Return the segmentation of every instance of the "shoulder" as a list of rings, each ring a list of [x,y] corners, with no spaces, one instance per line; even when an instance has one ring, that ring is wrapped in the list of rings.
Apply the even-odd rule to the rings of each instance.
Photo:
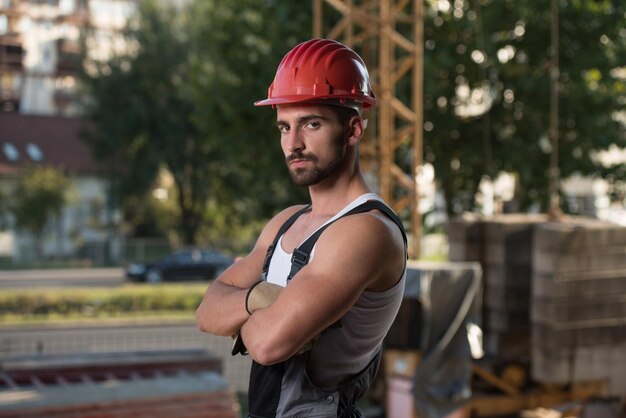
[[[329,234],[336,240],[344,241],[349,240],[355,244],[361,241],[365,241],[364,244],[375,248],[391,246],[403,249],[404,246],[402,233],[398,225],[393,221],[389,217],[377,210],[343,217],[335,222],[329,229]]]
[[[372,290],[384,290],[393,286],[401,276],[406,261],[406,250],[402,233],[398,225],[381,212],[375,210],[373,211],[347,216],[335,221],[321,236],[316,247],[316,253],[314,261],[320,257],[325,263],[329,259],[334,259],[336,263],[345,266],[355,272],[359,271],[368,279],[367,289]]]

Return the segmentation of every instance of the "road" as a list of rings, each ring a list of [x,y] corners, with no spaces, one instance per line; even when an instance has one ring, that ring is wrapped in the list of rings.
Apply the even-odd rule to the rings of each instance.
[[[111,287],[118,286],[124,283],[124,272],[122,268],[83,268],[81,269],[58,269],[36,270],[20,270],[0,271],[0,289],[12,288],[55,287]]]

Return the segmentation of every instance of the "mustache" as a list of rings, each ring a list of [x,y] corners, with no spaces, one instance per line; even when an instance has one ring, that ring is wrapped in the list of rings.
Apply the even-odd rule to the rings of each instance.
[[[301,160],[316,161],[317,159],[314,155],[310,154],[306,154],[302,152],[294,152],[285,158],[286,162],[288,163],[294,160]]]

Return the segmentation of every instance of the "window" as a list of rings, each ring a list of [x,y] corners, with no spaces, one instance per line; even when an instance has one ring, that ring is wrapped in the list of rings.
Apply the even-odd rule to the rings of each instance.
[[[15,162],[15,161],[19,160],[20,155],[18,150],[17,149],[13,144],[9,143],[4,143],[3,148],[4,153],[6,157],[9,161]]]
[[[33,161],[40,162],[43,160],[43,154],[41,150],[36,144],[28,143],[26,147],[26,152],[28,155]]]

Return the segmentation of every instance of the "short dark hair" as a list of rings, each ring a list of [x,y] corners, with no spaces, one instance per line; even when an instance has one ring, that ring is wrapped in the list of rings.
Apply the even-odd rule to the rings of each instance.
[[[337,116],[338,119],[341,124],[344,125],[354,116],[360,116],[356,109],[348,107],[331,105],[328,107],[331,108]]]

